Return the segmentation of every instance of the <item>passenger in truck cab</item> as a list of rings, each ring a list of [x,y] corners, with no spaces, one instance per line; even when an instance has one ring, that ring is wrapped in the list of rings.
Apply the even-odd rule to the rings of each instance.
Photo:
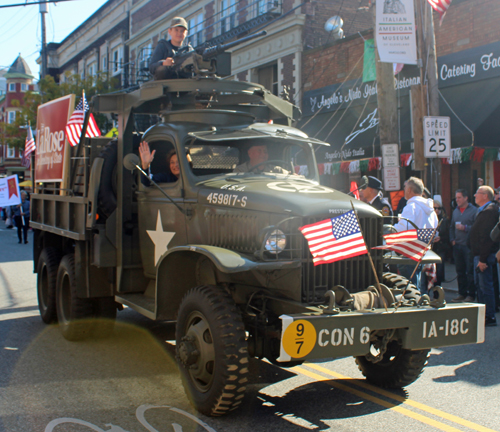
[[[149,145],[146,141],[141,141],[139,148],[142,169],[147,172],[152,180],[157,183],[165,183],[176,182],[180,175],[180,170],[176,151],[173,149],[168,152],[166,156],[166,168],[164,172],[155,173],[151,175],[150,170],[150,166],[154,158],[156,150],[151,151]],[[150,186],[151,182],[145,177],[141,175],[141,182],[146,186]]]

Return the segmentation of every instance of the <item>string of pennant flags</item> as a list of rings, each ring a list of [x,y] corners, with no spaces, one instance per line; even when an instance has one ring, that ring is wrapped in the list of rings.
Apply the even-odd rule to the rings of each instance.
[[[382,166],[382,157],[375,157],[367,159],[339,162],[318,163],[318,170],[320,175],[335,175],[341,173],[362,173],[377,170],[381,170]],[[496,161],[500,160],[500,149],[496,148],[486,148],[468,147],[466,148],[457,148],[451,150],[451,157],[447,158],[441,158],[441,163],[445,165],[459,164],[471,161],[476,162],[481,162]],[[400,155],[400,167],[406,167],[410,166],[413,159],[413,153],[405,153]],[[308,176],[308,166],[296,166],[295,170],[297,174]]]

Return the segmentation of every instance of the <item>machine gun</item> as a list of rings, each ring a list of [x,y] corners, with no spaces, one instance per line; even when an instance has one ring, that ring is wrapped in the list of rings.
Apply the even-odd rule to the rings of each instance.
[[[205,48],[200,48],[187,52],[183,50],[178,52],[173,58],[174,62],[173,68],[178,72],[182,72],[191,71],[196,76],[214,76],[217,72],[217,57],[225,51],[249,40],[266,35],[266,30],[247,36],[232,42],[225,44],[219,44]],[[229,59],[228,71],[226,75],[230,75],[230,56]]]

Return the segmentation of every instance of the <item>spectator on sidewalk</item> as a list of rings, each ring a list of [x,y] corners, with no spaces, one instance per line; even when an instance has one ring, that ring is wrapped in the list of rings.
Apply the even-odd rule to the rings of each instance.
[[[449,234],[450,230],[450,223],[445,211],[440,200],[436,196],[433,202],[435,211],[438,218],[438,222],[440,222],[438,230],[435,237],[432,249],[441,259],[441,263],[436,265],[436,285],[441,286],[445,279],[445,264],[449,257],[451,252],[451,247]]]
[[[474,278],[473,261],[468,244],[468,239],[470,231],[477,213],[477,208],[469,203],[468,192],[464,189],[458,189],[455,194],[455,198],[457,205],[452,214],[452,218],[450,226],[450,239],[453,250],[454,261],[457,275],[458,289],[459,296],[455,298],[451,302],[472,302],[475,300],[476,288],[474,282]]]
[[[410,177],[405,183],[404,189],[407,202],[400,216],[402,219],[393,226],[398,231],[412,230],[416,227],[420,229],[427,228],[436,228],[438,225],[438,219],[433,206],[433,199],[428,199],[423,197],[424,191],[424,185],[421,179],[414,177]],[[423,294],[427,292],[427,283],[425,277],[421,277],[422,273],[422,266],[421,264],[411,279]],[[398,265],[400,273],[408,279],[410,279],[411,275],[415,268],[415,265]]]
[[[486,313],[485,326],[496,326],[493,279],[492,270],[496,263],[496,259],[495,255],[499,248],[499,243],[492,240],[490,234],[493,229],[497,224],[499,219],[499,210],[498,206],[494,201],[494,190],[488,186],[480,186],[475,195],[476,202],[479,206],[475,220],[470,231],[469,240],[469,246],[474,259],[475,279],[477,290],[478,302],[482,303],[486,305]]]
[[[28,236],[30,209],[30,203],[27,199],[28,194],[24,189],[21,193],[21,204],[15,207],[14,219],[16,224],[19,243],[22,243],[24,237],[24,244],[28,244]]]

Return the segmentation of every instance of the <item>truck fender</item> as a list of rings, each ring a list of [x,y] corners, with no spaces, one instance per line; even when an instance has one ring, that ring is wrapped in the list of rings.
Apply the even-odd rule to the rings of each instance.
[[[159,260],[156,270],[157,319],[164,320],[174,320],[180,303],[185,293],[191,288],[202,285],[217,285],[217,272],[226,273],[234,273],[254,271],[270,271],[284,269],[290,269],[300,267],[300,262],[294,261],[283,261],[255,262],[234,251],[214,246],[200,245],[186,245],[172,248],[166,251]]]
[[[244,272],[252,270],[259,270],[266,271],[295,268],[301,265],[297,260],[283,261],[274,260],[269,262],[253,261],[241,254],[237,252],[220,247],[204,245],[187,245],[173,248],[168,250],[160,259],[157,268],[157,274],[163,262],[172,254],[184,251],[192,252],[196,254],[200,254],[208,257],[219,271],[226,273],[233,273]]]

